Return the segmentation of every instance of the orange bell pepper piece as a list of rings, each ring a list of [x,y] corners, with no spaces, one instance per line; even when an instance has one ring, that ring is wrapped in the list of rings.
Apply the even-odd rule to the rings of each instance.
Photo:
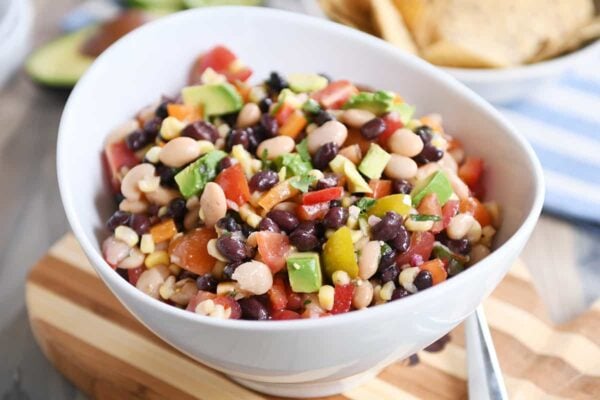
[[[290,185],[289,181],[284,181],[279,183],[268,191],[258,202],[261,207],[267,211],[268,211],[272,208],[277,204],[293,197],[299,193],[299,190]]]
[[[392,190],[392,184],[391,180],[387,180],[371,179],[369,182],[369,186],[373,192],[372,194],[367,194],[367,196],[377,199],[386,196],[390,195]]]
[[[202,114],[200,108],[189,105],[179,104],[168,104],[167,107],[168,115],[178,119],[183,122],[194,122],[202,119]]]
[[[437,285],[447,279],[447,273],[444,267],[444,263],[438,258],[431,260],[424,263],[419,266],[420,270],[425,271],[429,271],[432,276],[433,285]]]
[[[173,219],[168,219],[151,227],[150,232],[155,243],[160,243],[167,240],[171,239],[177,233],[177,229]]]
[[[471,214],[478,221],[482,227],[489,225],[492,225],[493,220],[487,209],[485,207],[477,198],[473,197],[469,197],[469,198],[461,200],[459,208],[460,212],[465,213]]]
[[[302,111],[296,109],[287,119],[281,127],[280,126],[279,133],[282,135],[291,137],[296,138],[302,131],[306,126],[308,122]]]

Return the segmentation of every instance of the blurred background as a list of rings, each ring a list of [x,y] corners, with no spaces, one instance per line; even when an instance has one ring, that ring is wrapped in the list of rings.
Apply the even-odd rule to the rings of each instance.
[[[97,55],[117,39],[141,24],[185,8],[229,4],[276,7],[332,20],[383,38],[392,45],[436,64],[495,104],[531,142],[543,164],[547,186],[546,210],[522,257],[529,268],[552,319],[558,323],[572,319],[600,296],[600,112],[600,27],[598,12],[600,5],[592,0],[519,1],[477,0],[274,0],[270,1],[248,0],[0,0],[0,186],[2,190],[0,210],[0,400],[85,398],[55,371],[36,346],[27,321],[23,287],[29,269],[53,242],[69,230],[58,193],[55,169],[56,135],[61,112],[71,88]]]

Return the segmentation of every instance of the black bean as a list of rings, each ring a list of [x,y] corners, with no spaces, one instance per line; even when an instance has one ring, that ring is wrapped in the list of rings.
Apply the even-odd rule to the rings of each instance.
[[[176,221],[182,221],[185,215],[187,210],[186,205],[186,201],[182,198],[176,198],[171,200],[167,206],[167,211],[166,215],[173,218]]]
[[[420,165],[425,164],[431,162],[439,161],[443,157],[444,153],[442,150],[430,144],[426,144],[423,149],[418,155],[412,158]]]
[[[217,221],[216,225],[218,228],[232,232],[240,231],[241,227],[238,223],[233,217],[229,216],[225,216]]]
[[[403,253],[407,251],[410,245],[410,239],[411,239],[410,235],[404,226],[400,225],[398,229],[396,237],[390,241],[390,245],[395,249],[401,253]]]
[[[399,180],[393,180],[392,188],[392,192],[396,194],[410,194],[413,188],[412,183],[411,185],[408,181],[401,179],[397,179]]]
[[[433,284],[432,280],[432,276],[430,272],[425,270],[423,270],[418,273],[413,282],[419,291],[426,289],[432,286]]]
[[[423,125],[417,128],[416,128],[414,132],[420,137],[424,144],[429,144],[431,141],[433,137],[433,133],[431,128],[427,125]]]
[[[267,97],[264,97],[258,104],[258,105],[262,113],[268,113],[273,102],[271,98]]]
[[[247,150],[250,148],[250,142],[249,131],[245,129],[233,129],[228,135],[226,141],[226,150],[231,152],[232,147],[239,144]]]
[[[341,207],[341,200],[332,200],[329,202],[329,206],[330,208],[335,207]]]
[[[245,223],[244,222],[241,226],[241,228],[242,232],[245,237],[249,237],[252,233],[256,231],[256,229],[252,228],[252,227]],[[251,251],[253,250],[248,250]]]
[[[220,115],[220,119],[224,122],[231,127],[236,125],[239,112],[231,112],[231,113]]]
[[[289,236],[290,241],[298,250],[303,251],[308,251],[313,249],[317,247],[320,243],[319,239],[317,235],[317,230],[315,224],[309,221],[305,221],[300,224]]]
[[[160,179],[160,184],[164,186],[168,186],[173,187],[176,185],[174,178],[178,171],[177,169],[168,167],[164,164],[160,164],[156,166],[156,172]]]
[[[450,239],[449,239],[446,244],[449,249],[454,253],[465,255],[469,254],[471,249],[471,244],[469,240],[465,238],[461,239],[454,240]]]
[[[217,248],[221,254],[229,260],[235,262],[241,261],[247,258],[247,250],[245,244],[241,240],[233,238],[229,236],[222,236],[217,239],[216,244]]]
[[[314,167],[318,169],[322,170],[326,169],[329,163],[337,154],[339,150],[339,146],[332,142],[323,145],[318,149],[312,158],[312,162]]]
[[[254,297],[249,297],[247,298],[243,298],[238,301],[240,305],[242,312],[242,319],[253,320],[265,320],[269,319],[269,313],[267,309],[263,303]]]
[[[401,287],[397,287],[392,293],[391,301],[397,300],[410,295],[410,291],[409,293],[405,288]]]
[[[279,181],[279,177],[277,173],[270,170],[258,171],[250,180],[249,185],[251,191],[259,191],[263,192],[271,188],[276,185]]]
[[[321,126],[327,122],[336,119],[333,115],[326,111],[322,110],[320,110],[316,115],[314,118],[314,123],[318,125],[319,126]]]
[[[395,238],[399,230],[402,225],[402,217],[394,212],[387,212],[383,218],[377,224],[372,227],[371,231],[373,239],[377,240],[386,241],[390,240]]]
[[[124,225],[128,225],[131,217],[131,213],[118,210],[113,214],[112,214],[106,222],[106,226],[111,232],[115,230],[118,226]]]
[[[399,271],[397,266],[394,264],[391,265],[378,272],[379,279],[381,280],[382,284],[386,283],[390,281],[396,281],[399,275]]]
[[[155,140],[159,132],[162,122],[163,121],[159,118],[155,117],[147,121],[144,125],[144,131],[146,134],[149,140]]]
[[[169,101],[164,101],[156,108],[155,113],[156,116],[162,119],[166,118],[168,115],[167,105],[169,104]]]
[[[117,206],[126,198],[119,192],[113,196],[114,201]]]
[[[218,284],[218,280],[209,273],[199,276],[196,280],[196,284],[198,289],[204,291],[215,293]]]
[[[189,137],[198,140],[207,140],[213,143],[218,139],[219,135],[217,130],[215,126],[208,122],[204,121],[196,121],[186,126],[181,132],[181,136]]]
[[[139,236],[148,232],[151,226],[151,222],[149,217],[143,214],[135,214],[130,217],[129,225]]]
[[[381,118],[374,118],[362,125],[360,129],[360,132],[363,137],[369,140],[375,139],[385,131],[387,127],[385,121]]]
[[[125,139],[126,144],[129,149],[133,151],[137,151],[145,147],[150,141],[145,131],[137,129],[130,133]]]
[[[271,219],[283,230],[289,233],[295,229],[299,226],[299,222],[297,217],[292,213],[287,211],[281,210],[272,210],[266,215]]]
[[[226,265],[223,270],[223,275],[226,279],[231,280],[234,272],[241,263],[242,262],[233,262]]]
[[[262,127],[264,131],[266,138],[275,137],[278,133],[279,127],[276,119],[272,117],[268,114],[262,114],[260,121],[260,127]]]
[[[259,231],[267,231],[279,233],[281,231],[279,227],[271,218],[266,217],[261,220],[261,221],[258,226]]]
[[[316,189],[319,190],[337,186],[339,185],[339,178],[337,174],[333,173],[324,173],[324,177],[317,182]]]
[[[225,158],[221,159],[217,167],[218,171],[219,172],[234,165],[234,163],[233,158],[229,157],[223,157]]]
[[[286,80],[279,73],[275,72],[271,72],[269,78],[266,82],[267,85],[271,91],[277,93],[284,89],[288,87],[288,84]]]
[[[397,255],[397,253],[392,247],[386,246],[380,257],[380,258],[378,266],[378,270],[382,271],[383,270],[390,266],[395,264],[395,260]]]
[[[346,224],[347,219],[349,214],[347,209],[342,207],[333,207],[329,209],[323,220],[323,224],[326,228],[331,229],[336,229]]]

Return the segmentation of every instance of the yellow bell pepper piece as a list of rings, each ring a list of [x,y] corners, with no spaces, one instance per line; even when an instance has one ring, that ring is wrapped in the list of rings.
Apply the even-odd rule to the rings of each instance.
[[[368,211],[368,215],[374,215],[379,217],[383,217],[387,212],[391,211],[395,212],[404,217],[408,215],[412,206],[411,197],[410,195],[402,194],[395,194],[393,195],[385,196],[381,198],[376,200],[376,203]]]
[[[340,228],[330,236],[325,245],[323,251],[323,260],[325,268],[325,271],[330,278],[335,271],[345,271],[352,278],[356,278],[358,275],[358,266],[356,257],[354,251],[351,232],[349,228],[344,226]]]

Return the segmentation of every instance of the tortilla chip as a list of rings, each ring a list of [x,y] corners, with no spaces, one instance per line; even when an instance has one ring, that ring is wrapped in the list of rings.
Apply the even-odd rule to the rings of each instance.
[[[371,0],[372,21],[378,35],[385,40],[397,47],[413,54],[417,54],[417,49],[405,24],[402,16],[395,7],[391,0]]]
[[[370,5],[369,0],[353,0],[349,1],[341,0],[319,0],[319,3],[324,12],[332,19],[347,25],[351,26],[369,33],[374,34],[374,29],[372,25],[370,11]]]
[[[441,40],[421,50],[421,56],[428,61],[437,65],[451,67],[478,68],[499,68],[508,66],[507,60],[501,59],[488,58],[461,46],[460,44],[449,42],[451,41]]]
[[[439,7],[447,0],[394,0],[396,7],[400,12],[404,20],[416,43],[420,48],[425,47],[432,42],[435,32],[435,27],[439,21],[438,14]]]

